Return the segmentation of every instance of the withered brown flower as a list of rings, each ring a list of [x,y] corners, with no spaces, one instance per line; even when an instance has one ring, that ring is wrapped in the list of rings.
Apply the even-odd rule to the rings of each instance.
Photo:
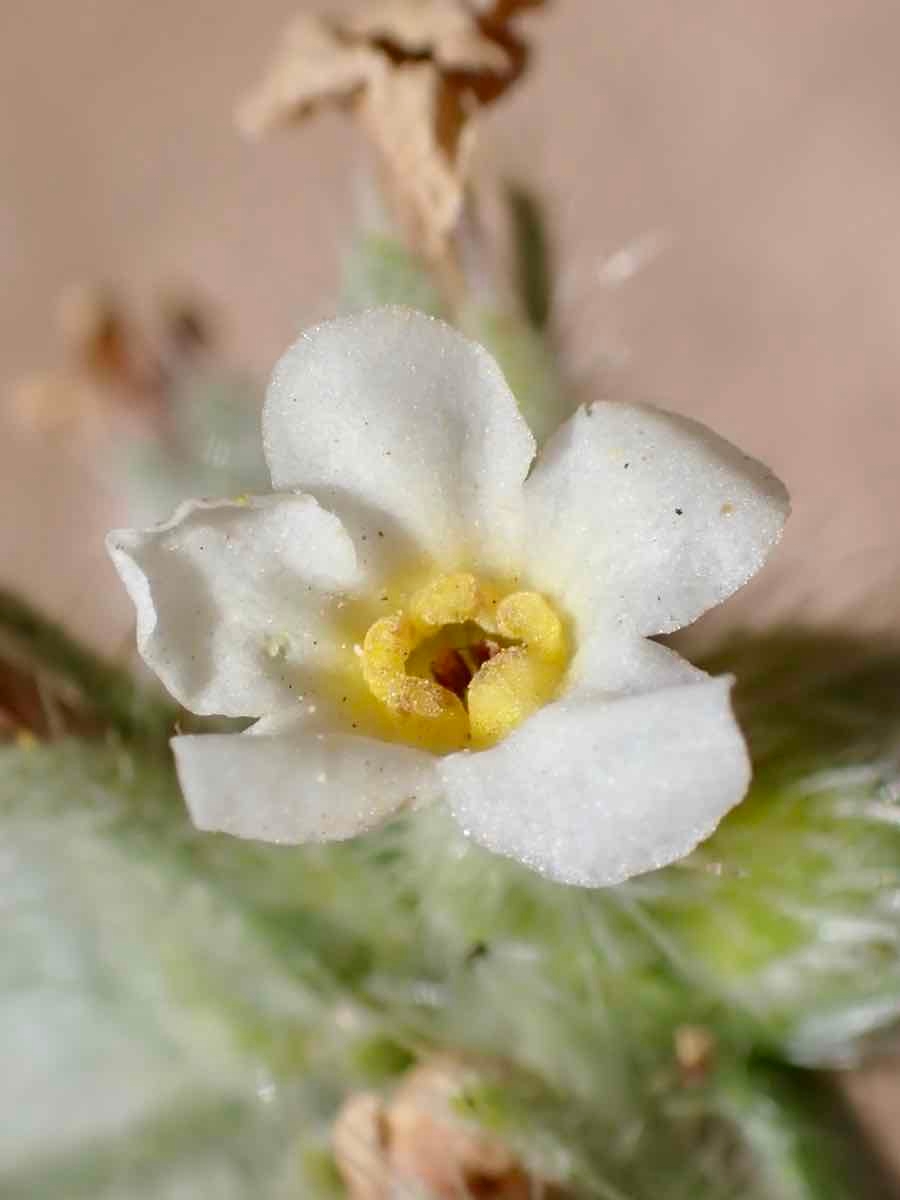
[[[527,58],[524,43],[512,32],[509,23],[519,9],[540,5],[544,0],[374,0],[339,21],[303,14],[290,25],[280,50],[260,85],[238,109],[239,126],[250,136],[260,136],[275,128],[295,124],[328,103],[349,108],[359,119],[378,154],[386,188],[399,221],[414,248],[432,263],[447,265],[449,241],[462,213],[477,108],[501,95],[520,74]]]
[[[501,1137],[462,1119],[458,1102],[472,1077],[472,1069],[462,1060],[450,1055],[438,1055],[409,1071],[390,1100],[366,1092],[350,1097],[339,1113],[333,1129],[332,1142],[337,1165],[351,1200],[390,1200],[405,1187],[410,1193],[436,1200],[489,1197],[493,1200],[563,1200],[563,1192],[555,1185],[531,1175],[510,1146]]]
[[[209,348],[212,338],[205,310],[190,297],[179,292],[163,293],[158,304],[161,328],[157,336],[149,336],[129,321],[120,302],[104,288],[91,283],[77,283],[62,291],[56,306],[55,319],[65,364],[57,369],[29,375],[12,386],[10,398],[13,421],[22,431],[36,435],[53,435],[79,429],[92,431],[103,426],[112,412],[118,409],[140,413],[158,425],[165,420],[165,388],[172,374]]]
[[[90,424],[97,419],[103,407],[105,390],[111,385],[119,384],[129,371],[125,331],[120,310],[114,300],[103,290],[91,285],[79,284],[64,290],[57,304],[56,320],[67,362],[65,368],[28,376],[13,387],[11,397],[13,419],[20,428],[34,434],[48,434],[70,429],[76,424]]]

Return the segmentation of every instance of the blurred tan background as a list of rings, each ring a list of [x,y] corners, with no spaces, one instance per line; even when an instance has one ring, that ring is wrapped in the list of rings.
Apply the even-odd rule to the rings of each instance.
[[[796,519],[765,591],[789,609],[865,610],[893,620],[900,549],[896,538],[900,287],[900,10],[889,0],[694,0],[561,0],[528,19],[538,50],[532,77],[484,122],[483,157],[501,171],[526,172],[551,200],[562,269],[561,311],[576,364],[612,359],[605,386],[652,397],[707,420],[778,469],[796,496]],[[49,318],[60,287],[73,280],[100,277],[145,303],[159,284],[187,282],[225,306],[234,356],[264,371],[304,321],[329,313],[342,233],[353,223],[356,133],[335,114],[259,147],[243,144],[230,123],[234,100],[255,79],[298,0],[157,0],[32,0],[0,7],[0,275],[0,383],[53,362],[58,350]],[[97,589],[113,585],[98,542],[116,507],[73,456],[29,445],[4,426],[0,459],[0,570],[4,579],[27,577],[40,599],[94,637],[125,627],[125,606]],[[79,580],[90,572],[91,595],[60,593],[60,555]],[[648,262],[629,279],[628,246]]]
[[[602,387],[647,395],[703,418],[775,467],[795,492],[796,518],[766,591],[786,610],[836,612],[896,622],[900,505],[898,387],[900,383],[900,8],[890,0],[558,0],[549,12],[529,18],[538,50],[531,79],[486,120],[482,155],[497,169],[526,175],[550,197],[561,263],[560,314],[574,364],[586,369],[606,360]],[[334,115],[261,147],[242,144],[230,125],[234,99],[255,79],[298,0],[155,0],[9,0],[0,7],[0,384],[55,361],[58,351],[50,317],[59,289],[74,279],[105,279],[145,306],[159,284],[189,283],[225,307],[234,357],[263,371],[303,323],[330,311],[342,233],[352,224],[356,135]],[[129,617],[99,542],[122,508],[77,447],[24,440],[6,421],[0,425],[0,577],[27,586],[50,610],[108,646],[126,634]],[[889,1082],[868,1091],[869,1102],[884,1104]]]
[[[545,14],[529,17],[538,51],[531,79],[485,121],[483,157],[501,170],[528,174],[551,200],[561,263],[561,314],[576,365],[612,361],[601,379],[612,389],[645,394],[703,418],[772,464],[791,486],[797,505],[790,536],[765,591],[790,609],[867,610],[892,620],[898,565],[897,386],[900,381],[900,76],[896,69],[900,13],[889,0],[694,1],[558,0]],[[330,311],[342,233],[352,224],[356,134],[335,114],[260,147],[241,143],[230,123],[234,100],[256,78],[296,0],[217,1],[33,0],[1,6],[0,73],[6,95],[0,110],[0,383],[53,361],[58,352],[49,316],[60,288],[72,280],[100,277],[145,303],[159,284],[190,283],[225,306],[234,356],[264,371],[303,323]],[[7,515],[0,541],[3,579],[27,577],[42,600],[94,637],[125,620],[125,606],[59,593],[59,554],[80,579],[112,580],[98,545],[115,499],[99,500],[83,464],[28,444],[4,426],[0,463],[0,504]],[[646,263],[631,279],[628,250]],[[82,528],[72,533],[73,505]]]

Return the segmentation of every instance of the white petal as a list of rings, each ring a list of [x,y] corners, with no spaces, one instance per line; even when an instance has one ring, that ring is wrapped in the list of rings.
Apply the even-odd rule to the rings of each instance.
[[[196,713],[254,717],[296,700],[334,658],[334,621],[339,598],[360,583],[354,546],[339,520],[306,495],[277,495],[244,502],[190,502],[180,507],[171,521],[146,531],[120,530],[108,535],[107,547],[137,610],[137,648],[177,701]]]
[[[516,859],[558,882],[584,886],[607,886],[680,859],[713,831],[725,813],[743,797],[751,777],[747,752],[729,704],[730,678],[703,679],[613,700],[579,692],[544,708],[490,751],[457,754],[440,761],[439,768],[453,814],[467,835],[492,851]]]
[[[646,406],[601,402],[578,411],[548,442],[525,488],[532,557],[530,583],[560,597],[574,615],[582,634],[597,622],[621,621],[645,635],[669,632],[686,625],[741,587],[757,572],[777,542],[789,509],[787,491],[768,469],[695,421]]]
[[[534,453],[534,441],[496,364],[487,352],[442,322],[411,310],[386,307],[327,323],[305,333],[278,363],[267,395],[263,423],[265,449],[275,487],[308,490],[339,515],[351,531],[368,543],[356,547],[362,559],[391,551],[392,564],[421,557],[423,551],[441,565],[454,566],[467,562],[499,569],[518,569],[522,535],[522,485]]]
[[[622,696],[644,693],[708,679],[706,673],[693,665],[672,649],[657,642],[640,637],[624,636],[620,627],[598,627],[577,649],[569,670],[566,690],[570,698],[578,691],[589,694],[594,698],[617,699]]]
[[[180,736],[172,740],[179,777],[192,819],[198,828],[260,841],[293,844],[347,839],[378,826],[399,810],[435,800],[439,791],[433,756],[411,747],[321,729],[293,713],[263,720],[242,734]]]

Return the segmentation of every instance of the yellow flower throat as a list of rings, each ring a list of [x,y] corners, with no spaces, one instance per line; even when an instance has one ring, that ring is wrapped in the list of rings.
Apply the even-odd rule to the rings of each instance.
[[[559,617],[544,597],[532,591],[504,592],[468,573],[443,574],[410,596],[406,609],[377,620],[369,627],[359,653],[363,677],[370,692],[388,711],[403,739],[442,753],[468,746],[478,749],[496,743],[555,694],[568,660],[565,632]]]

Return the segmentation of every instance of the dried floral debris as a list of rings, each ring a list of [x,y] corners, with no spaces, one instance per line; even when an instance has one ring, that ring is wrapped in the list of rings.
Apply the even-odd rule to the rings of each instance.
[[[349,1200],[389,1200],[400,1193],[426,1197],[430,1200],[455,1200],[463,1196],[489,1196],[497,1200],[527,1200],[538,1195],[546,1200],[563,1200],[563,1192],[552,1183],[534,1177],[510,1146],[501,1137],[463,1118],[466,1089],[478,1077],[463,1059],[442,1053],[408,1071],[390,1100],[369,1092],[350,1096],[338,1114],[331,1136],[337,1167],[348,1191]]]
[[[238,125],[247,136],[260,136],[278,127],[302,119],[324,105],[349,101],[360,93],[384,67],[382,58],[373,48],[348,42],[332,25],[320,18],[304,14],[295,19],[286,30],[283,41],[260,86],[238,108]]]
[[[501,75],[510,70],[509,54],[496,38],[483,31],[469,6],[456,0],[382,0],[377,4],[366,6],[348,19],[343,27],[348,35],[376,44],[401,57],[428,56],[442,70]]]
[[[82,281],[62,291],[56,306],[55,323],[64,361],[60,367],[27,375],[11,388],[10,405],[13,422],[23,432],[38,436],[61,434],[77,429],[92,430],[104,426],[107,417],[118,408],[144,414],[155,425],[164,422],[165,393],[174,375],[207,350],[213,341],[211,326],[204,309],[191,298],[176,292],[159,297],[159,330],[142,329],[131,320],[119,300],[108,288]]]
[[[297,123],[329,103],[347,108],[356,115],[376,149],[383,173],[383,181],[399,222],[413,247],[431,262],[447,264],[449,240],[462,214],[477,108],[501,95],[522,73],[527,49],[508,24],[519,9],[536,3],[468,3],[464,0],[382,0],[361,7],[340,21],[303,14],[289,26],[280,49],[261,83],[238,108],[238,126],[251,137]]]

